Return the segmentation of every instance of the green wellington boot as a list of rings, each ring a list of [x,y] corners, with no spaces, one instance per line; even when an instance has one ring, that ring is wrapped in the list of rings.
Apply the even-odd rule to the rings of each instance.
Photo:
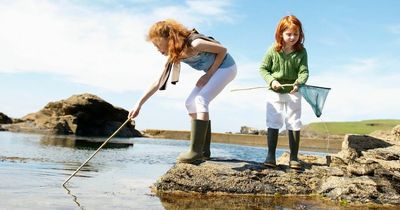
[[[267,134],[268,152],[267,157],[265,161],[264,160],[264,165],[271,167],[276,167],[276,160],[275,156],[277,144],[278,139],[279,129],[276,129],[268,128]]]
[[[301,169],[301,164],[298,159],[298,155],[300,138],[300,131],[295,131],[289,130],[288,133],[289,140],[290,156],[289,167],[295,169]]]
[[[189,151],[181,153],[178,157],[177,160],[178,162],[191,163],[203,159],[203,147],[205,139],[208,126],[208,121],[200,120],[192,120],[192,124],[190,141],[190,146]]]
[[[208,121],[208,126],[206,134],[206,136],[203,148],[203,159],[206,160],[210,160],[211,153],[210,149],[211,137],[211,121]]]

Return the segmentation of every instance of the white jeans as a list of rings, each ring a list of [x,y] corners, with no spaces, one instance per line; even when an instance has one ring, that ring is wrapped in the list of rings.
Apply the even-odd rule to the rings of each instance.
[[[189,114],[196,113],[209,112],[208,106],[211,101],[224,89],[226,85],[234,79],[237,73],[236,64],[226,68],[222,68],[218,69],[206,84],[204,87],[197,87],[196,85],[186,100],[185,104]]]
[[[268,128],[278,129],[282,128],[284,122],[285,122],[287,130],[291,130],[296,131],[300,130],[302,125],[300,118],[301,118],[301,100],[302,98],[300,93],[298,92],[291,94],[290,93],[284,94],[277,93],[271,90],[267,90],[267,100],[266,111],[267,109],[266,118],[266,123]]]

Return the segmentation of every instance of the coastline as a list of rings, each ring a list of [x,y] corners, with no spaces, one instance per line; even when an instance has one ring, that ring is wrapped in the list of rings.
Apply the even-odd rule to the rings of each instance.
[[[238,134],[224,133],[212,133],[212,142],[216,143],[237,144],[246,146],[267,147],[266,140],[266,136],[264,135]],[[342,146],[343,138],[331,138],[324,140],[313,138],[307,138],[302,136],[300,143],[300,150],[303,151],[321,152],[328,153],[336,153],[340,151]],[[160,139],[190,140],[190,131],[174,130],[145,129],[141,131],[144,137]],[[283,135],[279,135],[278,148],[288,149],[288,140],[287,136]]]

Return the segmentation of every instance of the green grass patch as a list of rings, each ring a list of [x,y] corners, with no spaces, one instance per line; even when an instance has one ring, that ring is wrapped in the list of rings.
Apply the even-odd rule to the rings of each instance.
[[[325,134],[327,129],[330,134],[333,135],[357,134],[369,134],[377,130],[386,131],[393,129],[395,126],[400,124],[400,120],[364,120],[366,121],[344,122],[331,122],[311,123],[305,126],[304,131],[310,132],[318,134]]]

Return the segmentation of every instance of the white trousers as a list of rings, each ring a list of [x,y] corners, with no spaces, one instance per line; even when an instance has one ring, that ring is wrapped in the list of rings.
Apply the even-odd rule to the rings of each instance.
[[[301,100],[302,98],[300,93],[298,92],[291,94],[290,93],[284,94],[277,93],[271,90],[267,90],[266,123],[268,128],[278,129],[282,128],[284,122],[285,122],[287,130],[291,130],[296,131],[300,130],[302,125],[300,118],[301,118]]]
[[[234,79],[237,73],[236,64],[226,68],[222,68],[218,69],[206,84],[204,87],[197,87],[196,85],[186,100],[185,104],[189,114],[195,113],[210,112],[208,107],[210,102],[224,89],[226,85]]]

